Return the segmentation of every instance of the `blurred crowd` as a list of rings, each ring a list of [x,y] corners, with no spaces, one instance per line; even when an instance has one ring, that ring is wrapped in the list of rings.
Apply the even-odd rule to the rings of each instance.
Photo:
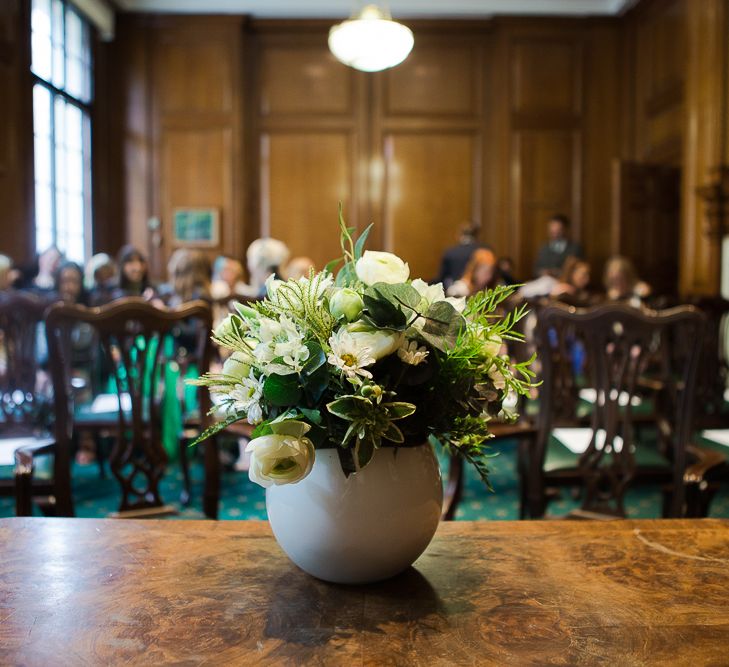
[[[502,285],[521,284],[517,294],[526,300],[544,297],[562,298],[578,305],[589,305],[603,300],[623,301],[637,305],[652,294],[650,286],[639,278],[630,259],[620,256],[612,256],[606,263],[602,278],[602,285],[595,285],[591,264],[584,258],[581,246],[570,238],[570,220],[564,214],[554,214],[547,223],[547,238],[538,253],[531,275],[516,275],[512,258],[497,255],[491,246],[478,240],[479,226],[471,223],[462,226],[458,243],[445,251],[436,281],[444,283],[449,296],[469,296],[482,290]]]
[[[150,280],[147,259],[142,252],[130,245],[123,246],[114,258],[104,252],[92,256],[85,266],[66,260],[58,248],[52,247],[42,252],[29,266],[15,265],[9,257],[0,254],[0,290],[13,288],[32,292],[51,301],[56,300],[90,306],[100,306],[124,297],[142,297],[157,305],[175,306],[194,299],[200,299],[213,303],[233,298],[254,299],[264,296],[266,279],[272,275],[284,278],[297,278],[308,274],[314,263],[307,257],[290,258],[290,252],[284,243],[275,239],[268,238],[255,240],[249,247],[246,254],[248,282],[244,280],[244,266],[238,259],[220,255],[212,263],[205,251],[189,248],[176,249],[172,254],[167,265],[167,281],[156,285]]]
[[[248,247],[245,258],[247,275],[241,260],[221,254],[211,262],[207,253],[199,249],[179,248],[172,253],[167,266],[167,280],[156,285],[149,278],[147,259],[141,251],[130,245],[123,246],[114,258],[105,253],[95,254],[84,267],[66,259],[56,247],[48,248],[29,265],[16,265],[8,256],[0,255],[0,290],[11,288],[31,291],[49,299],[92,306],[99,306],[123,297],[142,297],[158,305],[175,306],[193,299],[202,299],[212,303],[221,303],[228,299],[252,299],[264,297],[266,279],[272,275],[285,279],[303,277],[316,267],[309,257],[293,257],[285,243],[271,238],[260,238]],[[528,299],[547,297],[567,299],[578,305],[587,305],[607,299],[639,304],[651,294],[651,286],[639,279],[632,261],[622,256],[611,257],[605,265],[601,285],[594,284],[592,266],[584,257],[581,246],[571,239],[569,218],[558,213],[547,222],[547,239],[539,251],[531,275],[517,275],[512,259],[497,254],[487,243],[478,240],[479,227],[471,222],[462,226],[457,244],[444,252],[439,273],[432,281],[443,283],[449,296],[466,296],[500,285],[520,284],[519,296]]]

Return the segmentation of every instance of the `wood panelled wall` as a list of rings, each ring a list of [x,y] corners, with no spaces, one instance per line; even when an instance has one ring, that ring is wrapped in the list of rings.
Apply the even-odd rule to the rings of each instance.
[[[372,76],[344,68],[326,50],[326,25],[283,22],[253,23],[254,89],[258,91],[251,163],[259,174],[258,190],[253,194],[253,222],[260,220],[260,229],[290,243],[294,254],[309,254],[320,266],[338,250],[333,221],[338,200],[343,202],[349,221],[361,228],[371,221],[376,224],[373,242],[404,257],[419,276],[434,277],[442,250],[454,242],[459,225],[468,219],[482,222],[482,237],[501,254],[512,256],[524,274],[529,274],[550,214],[564,211],[575,220],[575,231],[598,262],[604,258],[609,192],[590,184],[608,181],[610,158],[618,153],[617,109],[618,21],[541,21],[414,23],[417,47],[402,66]]]
[[[103,219],[149,252],[159,277],[172,248],[171,211],[178,206],[213,206],[221,211],[222,235],[219,247],[211,250],[242,256],[250,240],[264,233],[285,239],[295,255],[310,255],[318,266],[337,253],[336,208],[341,200],[348,221],[361,229],[370,222],[377,223],[372,245],[395,251],[410,262],[415,275],[434,276],[442,249],[454,240],[458,226],[468,218],[482,223],[482,237],[501,254],[514,257],[520,275],[529,276],[537,248],[544,240],[546,218],[556,211],[568,214],[599,279],[605,257],[619,249],[611,225],[613,170],[619,160],[681,168],[680,278],[682,291],[711,293],[718,289],[719,246],[702,232],[703,211],[696,194],[712,166],[727,159],[727,0],[644,0],[626,16],[612,19],[497,19],[489,21],[409,22],[415,31],[416,49],[400,67],[376,75],[359,73],[338,63],[326,49],[327,21],[249,21],[241,17],[165,17],[121,15],[118,38],[107,52],[110,86],[107,154],[112,162]],[[650,252],[651,235],[622,236],[637,239],[627,251],[639,262]]]
[[[4,91],[0,114],[0,252],[21,260],[31,256],[33,245],[32,137],[29,40],[29,16],[26,3],[21,0],[3,0],[0,4],[0,91]]]

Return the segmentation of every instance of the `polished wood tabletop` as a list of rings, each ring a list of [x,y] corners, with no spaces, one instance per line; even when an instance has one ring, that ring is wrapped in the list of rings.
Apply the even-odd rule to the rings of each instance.
[[[185,665],[262,664],[400,665],[505,664],[716,665],[729,663],[729,522],[717,520],[498,522],[444,522],[430,547],[409,572],[380,584],[357,587],[325,584],[297,570],[280,551],[266,522],[144,521],[20,518],[0,520],[0,665],[180,664]]]

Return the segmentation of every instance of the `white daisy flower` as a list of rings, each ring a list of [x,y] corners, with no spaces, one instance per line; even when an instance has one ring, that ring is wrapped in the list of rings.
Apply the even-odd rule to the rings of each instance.
[[[404,342],[402,346],[397,351],[398,357],[405,363],[410,365],[417,366],[425,360],[429,353],[426,347],[418,345],[417,341],[412,340]]]
[[[374,364],[376,360],[372,355],[370,348],[365,346],[359,347],[355,338],[348,332],[343,330],[331,336],[329,340],[331,351],[328,355],[327,359],[329,363],[340,370],[351,380],[356,380],[358,376],[371,378],[372,374],[364,367]]]

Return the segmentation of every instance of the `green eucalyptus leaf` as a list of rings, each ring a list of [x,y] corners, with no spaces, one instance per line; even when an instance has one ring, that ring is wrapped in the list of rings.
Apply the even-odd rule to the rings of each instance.
[[[426,321],[421,332],[422,337],[435,348],[444,351],[454,348],[465,323],[463,316],[449,303],[445,301],[433,303],[425,315]]]
[[[290,406],[295,405],[301,399],[302,391],[296,375],[284,375],[272,374],[265,380],[263,390],[264,397],[272,404],[276,406]]]
[[[373,294],[398,306],[413,309],[417,308],[420,303],[422,298],[419,292],[409,284],[405,283],[392,284],[384,283],[376,283],[367,290],[367,293]]]

